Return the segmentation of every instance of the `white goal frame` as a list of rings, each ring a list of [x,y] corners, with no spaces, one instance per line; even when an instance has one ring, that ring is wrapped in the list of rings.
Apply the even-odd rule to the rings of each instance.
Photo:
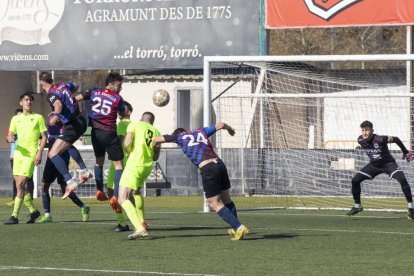
[[[203,103],[203,126],[207,126],[213,123],[211,119],[212,108],[211,104],[212,98],[212,76],[211,72],[213,63],[242,63],[247,66],[250,63],[290,62],[337,62],[388,61],[398,61],[406,62],[406,74],[407,78],[406,82],[408,91],[406,93],[412,92],[413,84],[412,62],[414,61],[414,54],[386,54],[382,55],[318,55],[306,56],[302,55],[298,56],[204,56],[203,77],[203,88],[204,92]],[[276,94],[269,94],[255,93],[248,95],[240,95],[240,97],[246,97],[254,99],[273,97],[287,98],[292,97],[312,97],[316,98],[321,97],[333,97],[347,97],[343,95],[321,94]],[[363,94],[354,93],[348,97],[364,98],[365,97],[372,97],[372,95],[367,96]],[[383,97],[412,97],[412,95],[388,95],[382,94]],[[262,82],[258,81],[255,91],[258,92],[262,90],[261,86]],[[206,199],[204,202],[204,212],[210,211]]]

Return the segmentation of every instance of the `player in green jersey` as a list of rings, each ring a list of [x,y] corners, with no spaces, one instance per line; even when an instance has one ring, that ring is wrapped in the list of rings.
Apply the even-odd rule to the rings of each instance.
[[[131,240],[148,235],[147,230],[143,227],[142,222],[131,200],[134,200],[133,195],[138,189],[142,188],[146,179],[150,174],[152,170],[152,162],[158,160],[160,152],[160,146],[154,146],[152,143],[153,138],[159,136],[160,133],[153,125],[155,118],[151,112],[145,112],[142,116],[141,120],[137,122],[131,122],[128,127],[126,136],[124,140],[125,149],[129,156],[120,181],[119,202],[133,225],[135,229],[134,233],[127,237]]]
[[[120,120],[117,126],[117,134],[120,140],[122,145],[127,132],[127,128],[131,121],[130,116],[133,110],[131,104],[124,100],[125,110],[125,114],[119,116]],[[108,198],[105,194],[106,199],[114,197],[114,176],[115,168],[113,162],[111,162],[108,173],[106,186],[107,190]],[[118,221],[118,225],[113,229],[118,232],[129,231],[129,227],[126,220],[121,208],[118,213],[114,207],[112,206],[115,212],[116,217]],[[122,146],[124,153],[123,165],[125,166],[127,158],[124,147]]]
[[[7,137],[7,140],[10,144],[14,142],[14,135],[17,134],[19,141],[14,153],[13,175],[16,183],[17,192],[12,216],[4,223],[8,225],[18,224],[18,215],[23,202],[28,208],[30,212],[30,219],[26,223],[34,223],[36,219],[40,216],[40,212],[35,208],[30,194],[26,192],[25,185],[26,181],[32,177],[35,165],[39,165],[41,163],[42,153],[47,141],[45,120],[42,115],[38,114],[32,112],[32,105],[34,98],[31,93],[25,93],[20,98],[20,104],[23,110],[21,114],[14,116],[11,121]],[[39,137],[41,137],[40,144],[39,143]]]

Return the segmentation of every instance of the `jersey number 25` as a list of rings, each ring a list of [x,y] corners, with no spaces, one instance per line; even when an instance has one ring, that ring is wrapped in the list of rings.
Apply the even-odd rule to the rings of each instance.
[[[100,98],[97,97],[92,100],[93,102],[92,109],[95,113],[99,114],[106,115],[110,114],[112,109],[112,102],[107,100],[103,100]]]

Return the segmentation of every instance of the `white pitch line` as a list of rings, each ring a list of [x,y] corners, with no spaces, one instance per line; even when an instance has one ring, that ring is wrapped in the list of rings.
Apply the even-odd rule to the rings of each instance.
[[[132,271],[114,270],[86,269],[64,268],[42,267],[38,267],[16,266],[0,266],[0,270],[36,270],[59,271],[63,271],[86,272],[91,272],[108,273],[112,273],[135,274],[140,274],[167,275],[172,275],[195,276],[217,276],[219,275],[207,274],[199,274],[185,273],[165,272],[143,271]]]

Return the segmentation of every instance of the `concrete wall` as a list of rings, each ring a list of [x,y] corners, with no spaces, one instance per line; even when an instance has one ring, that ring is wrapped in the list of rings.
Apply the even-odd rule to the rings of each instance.
[[[7,148],[9,147],[5,140],[5,136],[8,129],[11,117],[14,115],[14,111],[18,108],[20,108],[19,101],[20,95],[26,92],[31,91],[32,87],[31,82],[31,72],[12,72],[0,71],[0,78],[1,82],[0,91],[0,96],[1,100],[0,105],[0,148]]]

